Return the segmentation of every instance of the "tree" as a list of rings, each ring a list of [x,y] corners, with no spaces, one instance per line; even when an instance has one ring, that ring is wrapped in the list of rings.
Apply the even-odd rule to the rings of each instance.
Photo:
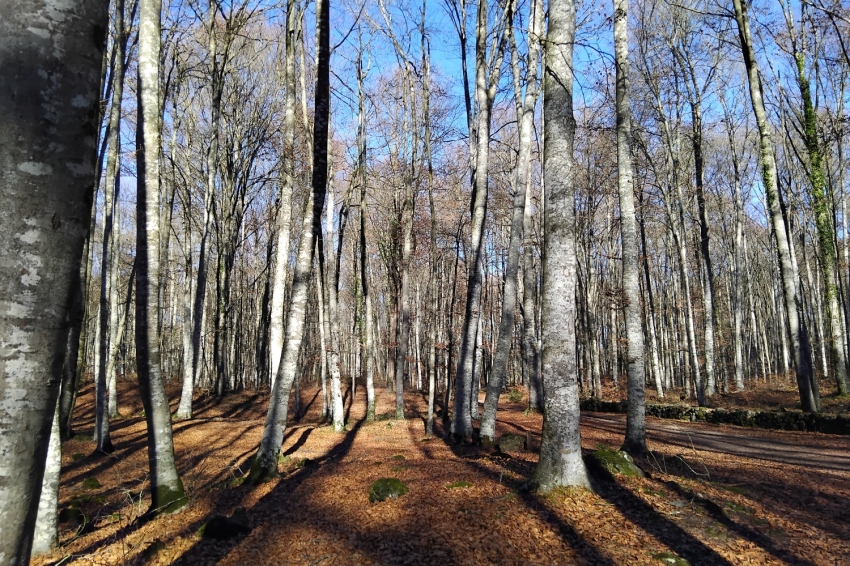
[[[787,234],[784,212],[781,207],[774,146],[763,98],[763,92],[746,7],[741,0],[732,0],[739,36],[739,40],[746,70],[752,107],[758,128],[762,178],[775,240],[787,320],[791,338],[791,347],[795,362],[797,381],[803,410],[815,413],[819,408],[819,401],[813,368],[810,343],[805,318],[801,316],[801,304],[797,292],[799,276],[794,264]]]
[[[818,118],[806,69],[807,53],[806,21],[807,17],[806,2],[802,3],[801,29],[798,34],[790,8],[785,2],[781,2],[785,18],[796,81],[801,100],[800,127],[808,160],[804,164],[809,182],[809,192],[817,233],[817,248],[821,267],[830,333],[830,348],[835,367],[835,378],[839,394],[847,395],[847,360],[844,330],[839,302],[839,292],[836,274],[835,240],[833,230],[833,217],[826,191],[826,181],[824,167],[824,157],[818,129]]]
[[[514,196],[507,263],[503,291],[503,299],[493,371],[487,385],[483,415],[481,421],[481,441],[495,442],[495,424],[498,399],[505,382],[506,369],[514,330],[514,312],[516,308],[517,284],[520,250],[524,234],[524,225],[532,141],[534,113],[538,95],[538,61],[543,23],[543,6],[535,0],[529,7],[528,53],[525,66],[528,70],[526,90],[523,98],[520,85],[519,66],[516,41],[513,41],[512,68],[514,72],[514,86],[520,135],[514,186]]]
[[[252,465],[248,481],[255,484],[266,481],[276,476],[279,456],[286,424],[290,391],[298,370],[298,357],[303,335],[305,312],[313,261],[315,237],[321,230],[321,219],[328,177],[327,148],[330,101],[329,74],[329,0],[318,0],[316,8],[317,44],[317,60],[313,138],[312,191],[305,210],[301,239],[293,277],[291,305],[287,319],[284,347],[272,393],[262,438]]]
[[[468,263],[467,299],[456,376],[456,392],[451,430],[455,439],[470,439],[473,434],[471,409],[470,402],[477,404],[477,397],[473,398],[473,380],[478,339],[479,322],[481,315],[481,297],[483,281],[485,242],[485,223],[487,215],[488,187],[488,165],[492,109],[498,86],[507,33],[510,31],[514,4],[513,0],[505,2],[499,23],[493,33],[494,44],[488,47],[489,26],[488,13],[488,0],[478,0],[476,31],[476,77],[475,96],[477,113],[473,132],[470,121],[471,177],[472,181],[471,222],[471,259]]]
[[[0,452],[6,455],[0,465],[0,525],[0,560],[9,565],[28,564],[40,492],[69,329],[68,313],[75,295],[82,250],[89,225],[93,193],[92,182],[96,150],[98,87],[108,16],[103,2],[87,0],[61,5],[38,1],[0,4],[0,96],[4,101],[4,112],[0,124],[0,228],[0,300],[6,306],[0,310],[0,343],[4,352],[0,364]],[[49,6],[53,18],[48,25],[43,16]]]
[[[614,28],[616,83],[616,118],[618,186],[621,222],[621,240],[623,260],[623,292],[625,303],[625,318],[628,343],[627,355],[628,381],[628,403],[626,435],[623,449],[635,455],[646,451],[644,352],[644,339],[642,326],[640,296],[640,274],[639,249],[634,201],[631,149],[631,115],[629,107],[628,23],[628,0],[614,0]]]
[[[543,493],[560,486],[590,486],[581,453],[579,398],[576,347],[576,271],[573,150],[575,133],[575,119],[573,115],[573,48],[575,37],[576,8],[572,0],[551,0],[549,6],[549,25],[544,58],[544,147],[543,164],[546,189],[544,207],[545,224],[542,303],[542,357],[544,400],[544,414],[539,461],[531,480]]]
[[[139,31],[138,99],[139,113],[137,136],[137,242],[136,341],[138,379],[147,424],[148,456],[151,478],[151,506],[148,513],[152,515],[177,512],[189,503],[175,465],[169,402],[162,379],[159,318],[160,242],[160,176],[159,157],[161,145],[161,122],[159,92],[159,68],[161,45],[161,0],[141,0]]]

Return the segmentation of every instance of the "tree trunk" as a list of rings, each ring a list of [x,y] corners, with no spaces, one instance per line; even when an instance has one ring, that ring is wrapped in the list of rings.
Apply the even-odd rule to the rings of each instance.
[[[741,0],[733,0],[742,53],[746,69],[753,110],[759,130],[762,167],[762,177],[775,236],[789,330],[791,338],[791,350],[795,360],[797,381],[803,409],[808,412],[817,412],[819,408],[819,401],[815,393],[816,385],[812,383],[816,378],[813,371],[810,342],[805,322],[801,316],[797,287],[799,274],[794,271],[783,213],[781,209],[774,149],[767,113],[763,102],[762,89],[746,8]]]
[[[54,415],[47,454],[38,507],[38,512],[33,540],[32,554],[37,555],[48,553],[57,546],[59,541],[57,528],[59,493],[61,461],[61,443],[59,427],[59,414],[57,405]]]
[[[104,206],[102,239],[100,301],[98,329],[99,341],[99,363],[97,368],[95,441],[97,452],[108,454],[114,451],[109,432],[108,389],[109,376],[108,371],[109,361],[115,345],[110,342],[118,318],[111,300],[113,287],[117,286],[117,260],[114,256],[117,247],[114,241],[113,229],[120,185],[120,135],[121,107],[123,95],[124,59],[126,39],[124,33],[124,0],[116,0],[114,9],[116,34],[114,64],[112,72],[112,98],[109,122],[109,133],[106,176],[104,183]],[[117,303],[117,287],[116,292],[115,303]]]
[[[579,397],[576,352],[576,308],[575,301],[576,271],[573,148],[576,122],[573,116],[573,51],[576,11],[572,0],[549,0],[549,27],[545,53],[544,82],[544,180],[546,187],[544,206],[545,225],[542,304],[542,317],[544,412],[540,457],[531,481],[544,493],[558,487],[575,485],[590,487],[581,452]]]
[[[495,442],[495,430],[496,414],[499,396],[504,385],[507,363],[511,348],[511,341],[514,331],[514,314],[516,309],[517,287],[520,247],[524,237],[524,216],[526,207],[534,112],[538,96],[538,64],[541,36],[543,29],[543,5],[536,0],[530,6],[528,41],[528,54],[526,64],[528,70],[526,91],[523,99],[521,91],[517,50],[514,44],[512,64],[517,113],[520,124],[520,134],[517,166],[514,182],[514,196],[501,316],[491,379],[488,381],[480,427],[480,435],[483,442]]]
[[[628,406],[625,438],[623,449],[635,456],[646,451],[644,341],[641,315],[640,292],[640,258],[635,210],[631,152],[631,119],[629,101],[630,97],[628,51],[628,0],[614,0],[614,31],[616,78],[616,105],[618,184],[621,224],[621,235],[623,262],[623,294],[625,301],[624,314],[628,344],[627,349]]]
[[[0,227],[0,304],[0,341],[4,349],[0,365],[0,453],[7,455],[0,464],[0,555],[5,564],[26,565],[29,561],[47,453],[70,325],[67,316],[75,298],[82,252],[92,210],[92,179],[97,141],[98,87],[107,23],[106,5],[102,2],[83,0],[66,5],[38,1],[0,4],[0,59],[5,79],[0,82],[0,95],[4,109],[0,139]],[[45,20],[47,10],[51,13],[49,25]]]
[[[451,430],[455,439],[471,439],[473,435],[472,419],[469,408],[471,398],[480,310],[485,244],[484,230],[487,213],[489,145],[492,107],[499,79],[504,43],[504,37],[497,37],[498,43],[492,47],[496,52],[491,54],[495,62],[487,78],[488,62],[487,42],[488,34],[488,0],[479,0],[476,30],[476,84],[475,93],[478,111],[475,135],[472,178],[471,227],[471,259],[468,263],[467,299],[456,373],[456,389]],[[510,5],[507,10],[512,14]]]
[[[159,153],[161,136],[159,102],[159,68],[161,45],[161,0],[141,0],[139,36],[139,84],[138,93],[139,119],[137,134],[138,183],[137,188],[137,258],[136,331],[137,366],[140,391],[144,407],[148,433],[148,453],[151,487],[151,506],[148,513],[152,515],[174,513],[186,506],[188,501],[176,469],[173,447],[170,411],[161,371],[158,303],[160,272],[160,190]]]
[[[817,230],[817,250],[819,255],[830,330],[830,353],[835,365],[835,378],[839,395],[847,395],[847,362],[844,345],[844,329],[842,325],[835,265],[836,261],[835,246],[831,212],[826,194],[823,164],[824,158],[820,145],[817,128],[818,118],[812,100],[811,88],[805,72],[805,54],[795,49],[796,69],[796,76],[803,107],[803,137],[808,156],[808,172],[811,204]],[[827,334],[824,330],[824,341]]]
[[[291,202],[294,185],[295,102],[296,104],[295,81],[296,12],[293,0],[287,3],[287,24],[285,36],[285,50],[286,54],[284,76],[286,101],[283,129],[283,153],[277,227],[277,241],[274,277],[272,287],[272,295],[269,346],[271,363],[270,370],[272,386],[276,375],[283,347],[283,325],[286,275],[289,259],[291,223]]]
[[[328,174],[327,151],[330,98],[329,79],[329,0],[318,0],[316,8],[318,34],[313,142],[312,190],[304,216],[301,240],[293,276],[291,305],[287,319],[284,348],[272,393],[262,439],[252,465],[249,481],[254,484],[260,483],[276,476],[279,455],[285,429],[290,391],[297,371],[298,356],[303,334],[306,301],[313,261],[314,239],[321,230],[321,215],[324,204]]]

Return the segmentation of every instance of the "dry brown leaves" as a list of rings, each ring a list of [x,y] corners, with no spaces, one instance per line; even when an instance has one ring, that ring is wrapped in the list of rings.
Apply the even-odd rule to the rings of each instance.
[[[660,564],[660,553],[689,558],[692,564],[843,564],[850,555],[850,473],[828,467],[791,465],[755,458],[729,455],[650,440],[653,453],[641,463],[653,473],[651,479],[620,478],[600,485],[597,491],[565,490],[542,496],[521,489],[537,462],[534,451],[503,458],[478,447],[453,447],[439,437],[423,442],[424,399],[420,393],[407,395],[408,420],[365,423],[363,389],[350,409],[348,433],[337,434],[316,419],[320,403],[315,389],[302,391],[308,415],[287,430],[280,479],[254,489],[238,484],[259,441],[267,400],[265,395],[234,394],[221,401],[199,395],[195,420],[174,425],[179,468],[193,504],[186,511],[139,526],[133,522],[146,508],[146,439],[140,404],[129,385],[121,390],[123,419],[112,423],[116,453],[110,458],[92,458],[93,444],[87,440],[92,424],[91,390],[83,391],[77,423],[79,436],[63,445],[61,507],[76,500],[93,519],[94,531],[77,536],[71,524],[62,525],[62,547],[34,564],[212,564],[257,566],[267,564]],[[681,425],[707,427],[770,442],[809,446],[847,458],[850,439],[802,433],[754,431],[708,425]],[[199,538],[197,530],[215,514],[231,514],[236,507],[248,508],[253,532],[225,542]],[[532,444],[539,443],[540,415],[521,413],[522,405],[505,401],[498,415],[499,432],[531,434]],[[366,496],[371,483],[380,477],[398,477],[409,486],[409,495],[372,505]],[[590,451],[600,445],[619,446],[623,434],[614,427],[583,427],[583,446]],[[379,392],[378,414],[392,414],[393,393]],[[81,483],[95,476],[103,487],[86,490]],[[448,487],[463,480],[470,487]]]

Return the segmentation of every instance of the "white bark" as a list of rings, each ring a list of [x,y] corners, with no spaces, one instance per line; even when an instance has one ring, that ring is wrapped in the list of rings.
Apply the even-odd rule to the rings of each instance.
[[[494,442],[496,414],[498,399],[505,382],[506,369],[514,328],[514,316],[517,299],[517,279],[521,244],[525,235],[525,214],[527,206],[527,194],[534,114],[539,91],[538,76],[540,41],[543,29],[543,7],[541,1],[536,0],[531,3],[530,8],[526,66],[528,70],[526,90],[524,98],[521,91],[517,50],[514,43],[512,62],[517,113],[520,125],[518,158],[514,184],[514,196],[508,253],[503,293],[503,301],[492,374],[488,382],[480,428],[480,435],[483,441]]]
[[[160,171],[159,156],[161,144],[159,89],[159,67],[161,47],[161,0],[141,0],[139,23],[139,84],[138,91],[139,121],[137,133],[137,263],[136,330],[137,370],[148,433],[148,453],[151,487],[151,514],[172,513],[183,509],[188,503],[175,463],[169,405],[162,378],[158,307],[160,273]]]
[[[544,215],[545,221],[542,308],[542,356],[544,395],[544,417],[539,461],[532,480],[544,492],[563,486],[590,486],[581,453],[579,397],[576,352],[576,310],[575,297],[577,264],[575,247],[574,174],[573,147],[576,121],[573,116],[573,51],[576,12],[573,0],[550,0],[548,37],[546,42],[544,76],[544,150],[543,161],[545,186]]]
[[[631,128],[628,50],[628,0],[614,0],[614,29],[616,80],[616,103],[618,186],[621,222],[621,235],[623,262],[623,294],[626,302],[624,314],[628,344],[627,349],[628,408],[624,449],[634,455],[646,451],[645,402],[644,339],[642,326],[640,296],[640,271],[638,237],[635,211],[631,153]]]
[[[495,43],[488,58],[488,0],[479,0],[476,29],[476,78],[475,97],[478,112],[474,135],[470,131],[471,145],[474,150],[472,158],[472,204],[470,260],[468,266],[467,300],[456,372],[456,387],[453,418],[451,426],[452,433],[456,439],[470,439],[473,434],[472,420],[469,408],[471,399],[480,308],[484,262],[484,230],[487,213],[489,145],[492,107],[499,79],[506,33],[510,26],[506,24],[501,32],[494,35]],[[513,2],[508,2],[505,14],[512,14]],[[488,77],[488,59],[495,61],[489,71]]]
[[[33,540],[32,554],[37,555],[47,553],[57,546],[59,541],[57,528],[61,459],[61,445],[59,425],[59,414],[57,405],[52,424],[44,474],[38,506],[38,512]]]
[[[51,426],[55,409],[69,329],[66,316],[74,298],[84,240],[89,227],[97,137],[98,89],[107,19],[105,3],[92,0],[64,3],[29,0],[0,3],[0,58],[2,62],[0,136],[0,254],[0,426],[0,564],[25,565],[29,560]]]
[[[286,425],[289,396],[298,368],[298,356],[303,335],[306,302],[312,268],[315,237],[321,231],[321,215],[324,204],[327,181],[327,147],[330,98],[329,83],[329,0],[318,0],[316,8],[318,37],[313,144],[312,190],[304,216],[301,240],[293,276],[291,305],[287,320],[284,349],[271,397],[262,439],[252,465],[250,482],[259,483],[277,475],[277,465]]]
[[[271,363],[270,372],[273,387],[283,347],[283,324],[286,275],[289,261],[291,222],[291,201],[294,188],[295,95],[295,75],[296,13],[293,0],[287,4],[287,18],[284,78],[286,100],[283,133],[283,154],[277,225],[277,239],[274,276],[272,286],[272,292],[269,349]]]
[[[768,207],[775,235],[786,310],[791,339],[791,350],[796,363],[797,382],[803,408],[810,412],[815,412],[820,408],[816,393],[816,385],[811,382],[815,379],[811,358],[811,348],[804,321],[800,315],[800,307],[797,288],[799,274],[794,268],[785,224],[780,206],[775,153],[770,126],[764,104],[758,66],[755,55],[746,7],[741,0],[732,0],[739,33],[739,39],[746,69],[753,110],[759,130],[763,182],[768,202]]]

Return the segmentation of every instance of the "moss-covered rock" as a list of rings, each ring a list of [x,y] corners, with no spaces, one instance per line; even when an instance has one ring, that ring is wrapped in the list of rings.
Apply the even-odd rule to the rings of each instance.
[[[82,483],[82,488],[88,490],[97,489],[102,487],[100,481],[95,477],[90,477],[85,479]]]
[[[393,498],[399,497],[408,493],[409,491],[406,485],[400,480],[396,478],[382,478],[375,481],[370,488],[369,493],[369,501],[373,503],[382,501]]]
[[[645,477],[645,473],[634,462],[633,458],[627,453],[623,451],[615,451],[607,448],[595,451],[587,457],[588,463],[593,467],[601,467],[611,474],[615,474],[630,477]]]
[[[445,487],[448,489],[467,488],[472,486],[472,484],[466,481],[461,480],[448,485]]]
[[[661,418],[683,420],[694,422],[705,422],[777,430],[787,430],[817,432],[841,435],[850,435],[850,416],[842,414],[832,415],[806,413],[782,409],[778,411],[734,410],[719,408],[694,407],[688,405],[646,404],[646,415]],[[620,413],[626,412],[628,406],[627,402],[602,401],[598,399],[592,398],[581,402],[581,411]]]
[[[523,451],[526,447],[526,440],[523,436],[507,433],[505,433],[499,437],[497,444],[499,451],[506,453]]]

